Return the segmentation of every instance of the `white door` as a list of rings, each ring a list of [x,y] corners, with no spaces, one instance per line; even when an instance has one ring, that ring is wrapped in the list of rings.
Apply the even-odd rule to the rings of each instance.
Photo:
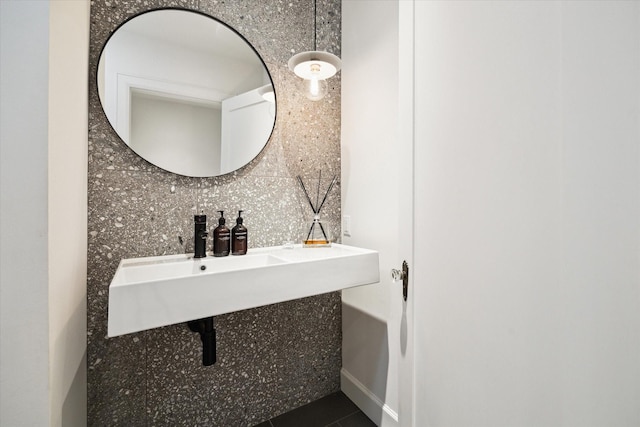
[[[223,174],[236,170],[258,155],[264,146],[264,142],[268,140],[274,125],[275,103],[267,101],[261,94],[261,88],[259,88],[224,99],[221,104],[221,156],[220,170]]]
[[[640,95],[640,2],[453,2],[400,2],[400,121],[403,182],[401,208],[407,212],[399,259],[410,261],[410,288],[403,321],[399,417],[401,426],[640,426]]]

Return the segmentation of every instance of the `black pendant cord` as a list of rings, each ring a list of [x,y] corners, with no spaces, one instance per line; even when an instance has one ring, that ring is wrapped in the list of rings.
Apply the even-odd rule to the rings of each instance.
[[[317,0],[314,0],[314,51],[317,51]]]

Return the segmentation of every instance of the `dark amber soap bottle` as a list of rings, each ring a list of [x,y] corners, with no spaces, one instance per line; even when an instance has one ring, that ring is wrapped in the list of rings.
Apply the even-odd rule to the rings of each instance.
[[[213,255],[216,257],[228,256],[230,252],[230,243],[231,237],[229,228],[224,225],[226,221],[223,215],[223,211],[217,211],[220,213],[220,217],[218,220],[218,226],[214,229],[213,234]]]
[[[243,211],[241,209],[236,220],[236,224],[233,228],[231,232],[231,237],[232,255],[243,255],[247,253],[248,238],[248,234],[247,229],[243,224],[243,219],[241,215]]]

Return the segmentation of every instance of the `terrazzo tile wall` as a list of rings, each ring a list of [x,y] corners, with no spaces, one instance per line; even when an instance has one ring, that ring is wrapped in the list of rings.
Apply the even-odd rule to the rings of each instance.
[[[193,214],[203,209],[213,225],[216,209],[245,210],[244,218],[250,234],[249,248],[276,245],[301,233],[308,208],[294,178],[299,174],[311,178],[321,169],[326,178],[340,173],[340,75],[330,80],[330,95],[315,104],[296,91],[296,79],[285,65],[293,53],[313,48],[314,0],[94,0],[91,4],[91,35],[89,81],[89,148],[88,367],[88,426],[250,426],[338,390],[341,361],[341,306],[338,292],[229,314],[216,317],[218,363],[209,367],[201,366],[202,350],[199,336],[182,324],[107,339],[108,286],[121,258],[193,252]],[[137,157],[115,134],[102,111],[96,88],[96,73],[100,50],[112,31],[123,21],[143,11],[171,6],[195,10],[211,15],[233,27],[252,43],[267,65],[277,92],[277,118],[274,132],[262,153],[250,164],[231,174],[215,178],[188,178],[165,172]],[[340,54],[340,0],[317,0],[317,48]],[[338,236],[340,213],[340,186],[333,189],[324,215]]]

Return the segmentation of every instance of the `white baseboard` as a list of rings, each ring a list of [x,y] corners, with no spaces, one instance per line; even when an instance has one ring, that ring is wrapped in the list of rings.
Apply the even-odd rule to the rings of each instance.
[[[379,427],[398,427],[398,414],[382,401],[346,370],[342,367],[341,372],[341,390]]]

